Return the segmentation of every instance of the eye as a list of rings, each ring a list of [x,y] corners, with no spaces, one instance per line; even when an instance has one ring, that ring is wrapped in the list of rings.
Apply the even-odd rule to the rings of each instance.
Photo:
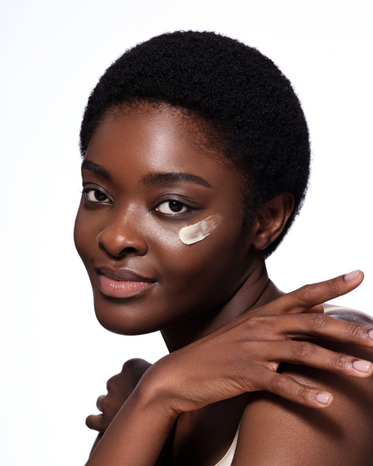
[[[169,215],[173,215],[183,213],[189,210],[188,209],[184,204],[180,202],[175,200],[170,200],[172,201],[167,201],[163,202],[156,207],[155,210],[163,214]]]
[[[103,203],[107,204],[111,202],[110,201],[106,194],[101,191],[97,189],[88,188],[90,189],[88,189],[83,190],[83,191],[85,198],[86,201],[93,203]]]

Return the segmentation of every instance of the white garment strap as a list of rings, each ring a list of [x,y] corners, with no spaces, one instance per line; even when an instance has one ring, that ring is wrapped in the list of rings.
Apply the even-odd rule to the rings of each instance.
[[[232,443],[228,450],[224,456],[215,466],[229,466],[232,464],[234,455],[235,454],[238,438],[239,433],[240,425],[239,425]]]

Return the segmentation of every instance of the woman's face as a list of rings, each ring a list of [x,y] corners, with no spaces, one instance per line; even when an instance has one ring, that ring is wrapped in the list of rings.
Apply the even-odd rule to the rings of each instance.
[[[201,140],[202,135],[175,109],[165,106],[158,110],[144,106],[139,109],[120,113],[109,117],[97,127],[90,142],[82,168],[83,192],[75,227],[75,244],[88,272],[92,285],[97,318],[104,327],[117,333],[128,334],[140,334],[162,329],[210,313],[233,295],[247,277],[250,260],[250,232],[243,237],[241,229],[242,197],[238,175],[216,158],[202,154],[192,140]],[[206,238],[189,245],[184,244],[179,237],[179,231],[185,227],[202,221],[211,216],[222,220]]]

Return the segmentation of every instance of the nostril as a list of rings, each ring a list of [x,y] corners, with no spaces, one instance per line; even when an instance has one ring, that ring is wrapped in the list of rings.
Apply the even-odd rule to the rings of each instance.
[[[148,247],[147,242],[141,233],[137,228],[130,228],[127,224],[123,224],[123,222],[114,222],[101,231],[97,236],[96,240],[100,249],[103,250],[112,257],[121,257],[125,255],[132,254],[142,255],[146,254]]]
[[[120,256],[133,253],[137,252],[137,250],[135,248],[131,247],[127,247],[123,249],[119,254]]]
[[[119,243],[121,242],[116,242],[110,243],[103,241],[103,239],[98,236],[97,241],[99,248],[103,250],[108,254],[113,257],[121,257],[130,254],[139,253],[138,249],[136,247],[128,246],[122,246],[124,245]]]

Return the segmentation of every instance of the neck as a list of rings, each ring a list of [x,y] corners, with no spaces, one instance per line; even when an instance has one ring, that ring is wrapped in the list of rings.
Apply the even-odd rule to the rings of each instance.
[[[234,293],[234,294],[218,307],[207,312],[203,315],[177,325],[171,326],[162,330],[162,335],[169,351],[172,352],[204,337],[218,330],[233,321],[240,316],[270,302],[283,294],[269,279],[265,264],[263,260],[257,260],[250,268],[243,282]]]

